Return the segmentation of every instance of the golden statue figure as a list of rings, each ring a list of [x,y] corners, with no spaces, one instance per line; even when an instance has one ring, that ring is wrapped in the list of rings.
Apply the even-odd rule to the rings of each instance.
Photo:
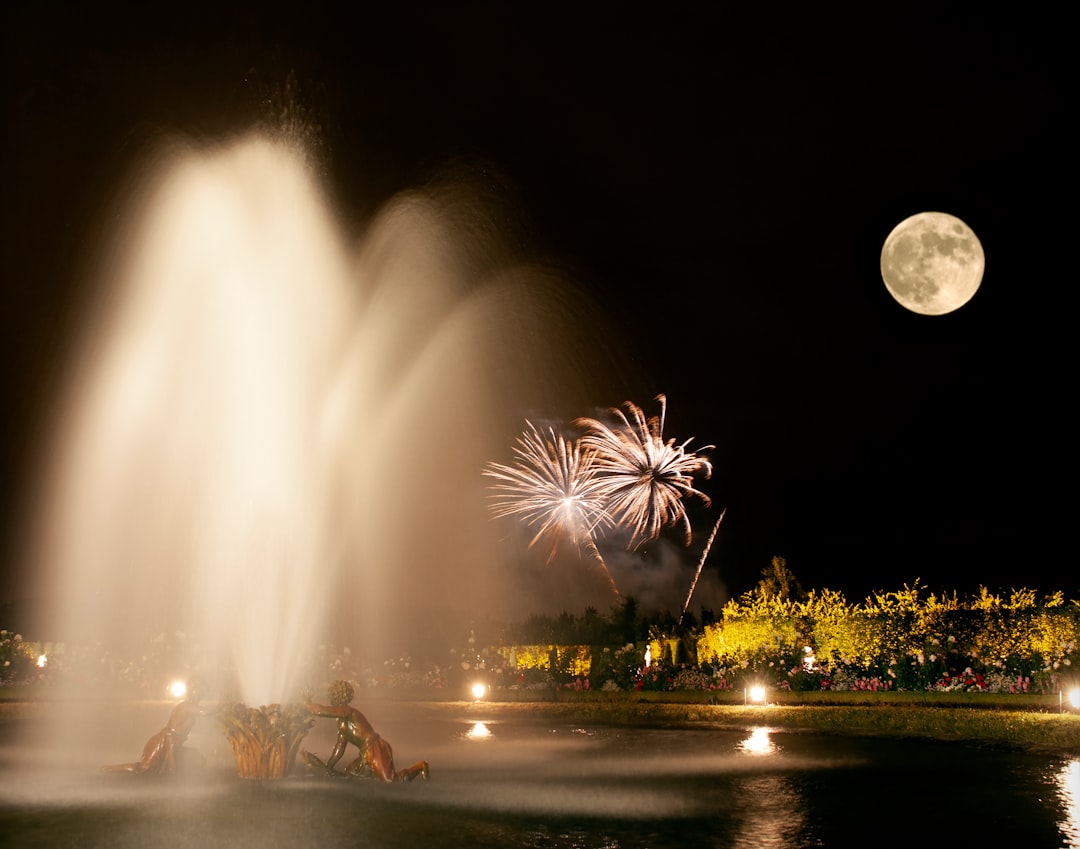
[[[421,761],[403,770],[397,770],[394,765],[392,749],[389,743],[378,734],[365,716],[350,704],[354,695],[353,687],[346,681],[337,681],[329,687],[330,705],[308,704],[307,709],[316,716],[331,718],[338,720],[338,737],[332,753],[325,762],[309,752],[303,752],[302,756],[310,767],[323,769],[330,775],[347,777],[370,776],[386,782],[408,782],[418,777],[429,779],[429,767],[427,761]],[[341,772],[334,767],[341,759],[350,743],[359,750],[358,756]]]

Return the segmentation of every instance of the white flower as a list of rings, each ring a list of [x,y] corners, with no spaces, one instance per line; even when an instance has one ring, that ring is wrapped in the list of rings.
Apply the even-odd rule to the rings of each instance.
[[[931,654],[930,657],[930,661],[933,662],[931,663],[936,662],[936,654]]]

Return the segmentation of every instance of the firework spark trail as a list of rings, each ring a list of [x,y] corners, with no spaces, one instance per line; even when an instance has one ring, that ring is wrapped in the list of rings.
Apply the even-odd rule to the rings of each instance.
[[[681,625],[684,616],[688,608],[699,579],[701,572],[719,528],[726,514],[726,506],[718,518],[706,542],[705,547],[697,565],[695,574],[677,624]]]
[[[707,506],[712,502],[706,495],[693,487],[693,476],[700,473],[706,478],[711,477],[711,464],[696,452],[687,450],[692,438],[676,446],[673,438],[664,442],[663,433],[666,411],[666,397],[661,394],[656,399],[662,405],[659,416],[646,418],[641,408],[630,402],[624,404],[630,418],[619,408],[610,410],[622,425],[614,428],[594,418],[580,418],[574,424],[587,429],[580,441],[584,447],[595,452],[596,478],[613,521],[627,524],[634,530],[628,548],[635,549],[657,538],[664,526],[682,525],[686,545],[691,541],[691,527],[683,502],[685,497],[696,496]],[[712,449],[711,444],[699,450]]]
[[[526,429],[513,449],[518,461],[512,466],[490,463],[482,473],[499,481],[490,488],[494,491],[492,510],[494,517],[518,516],[530,527],[540,526],[528,545],[533,547],[544,535],[552,539],[547,562],[552,560],[562,539],[567,538],[575,546],[583,545],[599,564],[615,595],[620,595],[615,582],[595,543],[593,534],[598,527],[610,526],[613,520],[606,509],[593,452],[567,440],[549,428],[546,437],[530,422],[526,420]]]

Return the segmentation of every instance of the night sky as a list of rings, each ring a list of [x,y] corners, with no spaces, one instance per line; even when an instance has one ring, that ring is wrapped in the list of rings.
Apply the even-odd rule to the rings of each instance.
[[[812,10],[749,14],[727,4],[628,5],[444,4],[341,15],[317,4],[260,4],[259,11],[162,4],[123,13],[53,3],[2,12],[3,273],[0,306],[0,469],[6,550],[4,600],[10,600],[19,570],[14,531],[22,520],[32,467],[79,319],[79,265],[93,241],[101,204],[129,152],[151,127],[211,136],[237,129],[289,75],[322,132],[326,167],[345,215],[361,223],[385,200],[449,160],[481,163],[514,190],[532,250],[564,268],[617,329],[626,369],[596,409],[632,400],[653,413],[658,392],[668,396],[667,435],[713,445],[714,476],[700,485],[728,515],[709,562],[734,595],[752,586],[773,555],[783,556],[803,586],[842,589],[854,600],[919,579],[933,591],[1024,586],[1080,597],[1071,538],[1072,424],[1066,326],[1066,206],[1072,196],[1065,29],[1061,21],[1013,15],[984,20],[944,6],[863,18]],[[926,318],[900,308],[882,285],[878,260],[884,238],[900,220],[923,209],[950,212],[970,224],[986,251],[986,275],[975,299],[954,314]],[[706,529],[716,511],[692,516]]]

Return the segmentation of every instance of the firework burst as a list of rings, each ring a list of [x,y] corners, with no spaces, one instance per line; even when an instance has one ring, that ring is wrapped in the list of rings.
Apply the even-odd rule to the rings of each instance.
[[[490,486],[493,491],[491,510],[495,517],[516,516],[537,531],[529,543],[530,548],[546,536],[550,541],[548,562],[553,558],[562,540],[585,547],[598,563],[617,596],[619,591],[595,543],[594,531],[613,523],[605,506],[604,491],[597,476],[594,453],[550,430],[543,434],[530,422],[526,420],[526,428],[514,449],[515,465],[489,464],[482,473],[499,482]]]
[[[580,441],[583,449],[594,452],[595,482],[612,521],[632,527],[632,536],[628,547],[634,549],[656,539],[665,526],[679,525],[683,529],[686,545],[690,542],[692,531],[683,502],[686,497],[698,497],[708,507],[711,503],[709,497],[693,487],[694,476],[711,477],[710,462],[687,447],[693,438],[676,445],[674,439],[664,441],[663,434],[666,412],[666,397],[659,394],[660,414],[647,419],[641,408],[630,402],[624,403],[625,411],[615,407],[611,411],[620,425],[614,428],[594,418],[580,418],[574,423],[586,430]],[[710,445],[699,450],[707,450],[715,447]]]

